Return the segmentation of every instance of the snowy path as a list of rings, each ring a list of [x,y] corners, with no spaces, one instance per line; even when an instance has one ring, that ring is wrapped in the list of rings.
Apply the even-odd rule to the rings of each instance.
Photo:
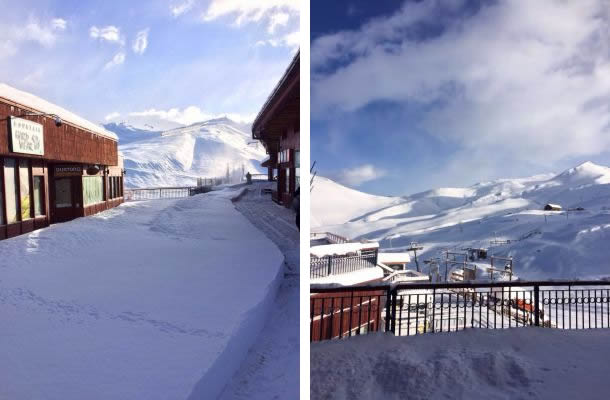
[[[221,397],[222,400],[253,399],[267,400],[276,399],[297,399],[299,395],[299,235],[294,223],[294,213],[272,202],[269,195],[262,195],[260,189],[269,185],[259,183],[250,187],[248,193],[235,203],[236,207],[258,228],[266,234],[280,249],[285,256],[284,277],[269,318],[255,345],[250,351],[248,357]]]
[[[226,190],[184,199],[127,203],[92,217],[79,219],[0,242],[0,399],[184,399],[215,398],[237,370],[264,324],[281,279],[282,256],[277,247],[236,210],[230,200],[236,191]]]

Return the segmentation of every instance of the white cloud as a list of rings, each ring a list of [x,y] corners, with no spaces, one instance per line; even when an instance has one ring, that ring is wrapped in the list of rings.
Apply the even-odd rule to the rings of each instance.
[[[280,14],[298,14],[300,7],[300,0],[269,0],[263,1],[241,0],[212,0],[203,16],[204,21],[210,21],[227,16],[235,16],[234,22],[238,27],[249,22],[259,22],[266,18],[268,19],[268,27],[273,32],[278,24],[278,17],[280,26],[284,17]]]
[[[13,25],[9,23],[0,25],[0,59],[12,56],[16,54],[23,43],[28,42],[35,42],[46,48],[52,48],[56,42],[60,31],[64,30],[66,21],[61,19],[55,19],[48,21],[42,21],[34,17],[30,17],[25,24],[22,22]],[[63,24],[57,21],[59,20],[63,21]]]
[[[190,106],[183,109],[175,108],[167,110],[158,110],[154,108],[138,112],[132,112],[128,114],[129,117],[148,118],[147,123],[156,126],[155,122],[162,121],[176,123],[182,125],[189,125],[195,123],[217,118],[226,117],[231,119],[236,122],[243,123],[249,123],[253,121],[256,115],[252,114],[247,115],[234,113],[215,114],[202,111],[198,106]]]
[[[143,54],[145,51],[147,47],[148,43],[148,37],[149,29],[145,29],[143,30],[138,32],[132,46],[133,51],[137,54]]]
[[[279,12],[275,13],[270,16],[270,20],[268,28],[268,33],[272,34],[275,33],[275,29],[280,26],[286,26],[290,17],[290,14],[283,12]]]
[[[170,11],[173,17],[177,17],[187,12],[192,8],[194,4],[194,0],[187,0],[185,1],[174,5],[170,5]]]
[[[61,18],[56,18],[51,21],[51,25],[53,29],[62,31],[66,29],[67,25],[67,21]]]
[[[104,40],[110,42],[118,43],[122,45],[124,44],[124,39],[121,35],[120,28],[110,25],[105,27],[99,28],[95,26],[92,26],[89,31],[90,37],[95,39]]]
[[[534,2],[500,1],[495,5],[484,6],[474,17],[443,19],[446,29],[436,37],[422,39],[412,34],[423,22],[438,21],[443,15],[455,11],[444,2],[430,1],[408,3],[398,12],[390,17],[374,19],[359,30],[340,32],[317,39],[311,46],[312,84],[312,117],[324,118],[336,111],[357,112],[367,105],[379,101],[424,105],[428,110],[413,124],[441,140],[453,142],[461,153],[456,155],[455,160],[471,160],[489,158],[501,153],[514,155],[513,160],[558,160],[571,156],[594,154],[610,149],[610,60],[609,10],[605,0],[583,0],[576,3],[552,0],[541,0]],[[319,72],[336,63],[343,65],[330,74]]]
[[[359,186],[366,182],[378,179],[386,175],[385,171],[377,168],[370,164],[366,164],[356,167],[343,169],[333,176],[339,182],[351,186]]]
[[[121,116],[122,115],[118,112],[113,112],[105,116],[105,121],[108,121],[115,120]]]
[[[112,60],[107,63],[106,64],[104,68],[105,69],[109,69],[118,65],[120,65],[124,63],[126,57],[124,52],[121,51],[114,56]]]
[[[288,34],[281,37],[272,39],[264,40],[260,40],[255,43],[255,46],[262,46],[269,45],[273,47],[278,47],[282,46],[291,48],[295,50],[299,47],[300,43],[300,32],[296,31]]]

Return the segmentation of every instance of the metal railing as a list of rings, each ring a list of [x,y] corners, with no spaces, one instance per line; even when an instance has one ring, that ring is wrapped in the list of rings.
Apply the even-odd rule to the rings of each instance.
[[[327,256],[319,258],[313,257],[310,258],[310,279],[320,278],[328,276],[353,272],[363,269],[377,267],[378,252],[376,248],[375,250],[363,250],[359,255],[349,256]]]
[[[471,328],[500,329],[528,326],[536,326],[559,329],[583,329],[610,328],[610,281],[511,281],[513,282],[469,283],[408,284],[331,288],[312,288],[310,302],[310,341],[316,341],[340,338],[380,331],[393,333],[398,336],[405,336],[441,332],[452,332]]]
[[[205,186],[199,187],[170,187],[148,188],[124,189],[125,201],[148,200],[181,198],[185,198],[197,194],[209,192],[212,188]]]
[[[325,239],[330,243],[340,244],[349,242],[349,239],[346,238],[342,236],[329,232],[311,232],[310,235],[310,240],[316,240]]]

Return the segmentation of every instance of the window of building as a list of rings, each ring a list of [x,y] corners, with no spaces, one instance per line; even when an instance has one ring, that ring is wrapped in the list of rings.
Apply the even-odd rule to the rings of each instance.
[[[4,218],[4,214],[3,209],[4,211],[3,192],[0,186],[0,225],[4,225],[5,223]],[[0,183],[2,180],[2,175],[0,172]]]
[[[7,223],[14,223],[18,221],[17,206],[19,199],[18,189],[16,185],[16,173],[17,171],[15,159],[7,158],[4,161],[4,176],[6,199],[5,198],[6,206],[6,213]]]
[[[295,150],[295,159],[294,157],[295,163],[295,176],[296,186],[297,188],[300,187],[300,152],[299,150]]]
[[[83,178],[83,198],[84,206],[86,206],[102,202],[103,200],[103,176],[88,176]]]
[[[110,176],[112,177],[109,177],[109,194],[108,198],[110,199],[113,199],[114,197],[114,177]]]
[[[34,209],[34,215],[37,216],[45,215],[44,198],[44,176],[33,176],[33,182],[34,188],[33,186]]]
[[[20,200],[21,212],[21,220],[26,220],[32,218],[31,211],[31,202],[30,179],[30,173],[29,164],[28,160],[22,159],[19,163]]]
[[[290,193],[290,168],[286,168],[285,170],[286,172],[285,189],[285,191],[286,193]]]

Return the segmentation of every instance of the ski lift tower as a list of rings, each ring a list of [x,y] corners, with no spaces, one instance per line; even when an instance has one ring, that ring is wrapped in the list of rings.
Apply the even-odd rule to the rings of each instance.
[[[417,272],[421,272],[420,269],[420,267],[417,258],[417,252],[418,250],[422,250],[425,248],[416,242],[411,242],[409,247],[405,250],[408,251],[406,252],[413,251],[414,255],[414,260],[416,264],[416,266]]]

